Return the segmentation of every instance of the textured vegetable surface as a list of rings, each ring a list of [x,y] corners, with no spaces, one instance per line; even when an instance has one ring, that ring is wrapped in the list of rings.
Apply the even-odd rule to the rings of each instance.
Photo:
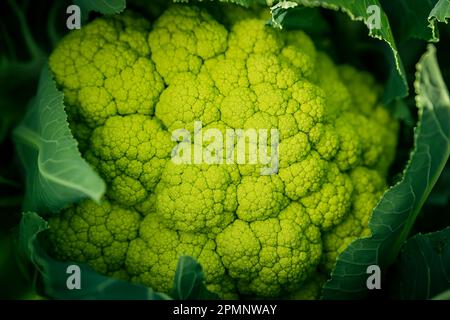
[[[59,88],[63,91],[71,129],[86,160],[93,166],[108,185],[105,199],[100,204],[89,200],[73,206],[49,220],[48,245],[53,256],[59,259],[86,262],[101,273],[149,286],[157,291],[170,292],[179,256],[192,256],[202,265],[208,289],[226,298],[242,296],[277,297],[287,295],[315,298],[325,277],[333,268],[337,257],[354,239],[369,236],[368,223],[373,209],[385,190],[388,171],[395,156],[398,123],[380,103],[382,89],[369,74],[345,65],[337,65],[324,53],[317,50],[309,37],[301,31],[279,31],[271,28],[255,13],[245,12],[239,16],[227,11],[220,22],[203,9],[190,6],[172,6],[153,24],[131,13],[97,19],[65,37],[50,56],[49,64]],[[170,135],[178,129],[194,130],[194,121],[201,121],[205,129],[214,128],[224,133],[229,129],[275,129],[279,130],[278,171],[271,175],[261,175],[261,165],[243,164],[177,164],[170,160],[175,144]],[[213,153],[206,138],[200,146],[204,152]]]
[[[450,183],[450,100],[448,90],[450,63],[447,58],[450,47],[450,0],[290,0],[223,0],[217,1],[183,0],[179,7],[166,0],[40,0],[0,0],[0,299],[202,299],[271,297],[285,299],[449,299]],[[377,280],[382,289],[371,290],[367,280]],[[79,6],[81,32],[68,30],[77,25],[77,12]],[[81,290],[69,290],[79,277]],[[369,274],[375,264],[382,273]]]

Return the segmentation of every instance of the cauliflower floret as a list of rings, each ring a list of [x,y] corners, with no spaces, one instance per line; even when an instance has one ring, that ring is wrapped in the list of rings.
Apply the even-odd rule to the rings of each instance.
[[[224,227],[233,220],[237,205],[237,186],[240,180],[240,176],[236,166],[208,165],[179,165],[169,162],[162,175],[161,180],[155,191],[156,195],[156,214],[161,217],[162,223],[167,227],[183,231],[204,231],[215,232]]]
[[[52,217],[49,221],[49,227],[48,240],[51,244],[51,252],[57,259],[82,262],[86,262],[99,271],[110,275],[121,274],[121,278],[128,278],[128,273],[124,272],[125,261],[129,248],[130,242],[138,237],[138,232],[141,222],[141,216],[134,210],[118,206],[105,201],[98,205],[91,201],[84,201],[78,205],[70,208],[60,215]]]
[[[271,176],[267,175],[265,176],[247,176],[243,178],[237,189],[237,197],[238,205],[236,213],[239,219],[246,221],[264,220],[270,217],[278,216],[279,213],[289,204],[289,200],[284,194],[284,186],[282,180],[276,175]]]
[[[162,172],[170,156],[173,145],[169,133],[163,130],[158,120],[144,115],[137,114],[126,116],[115,116],[108,119],[103,126],[99,126],[93,131],[90,142],[91,148],[86,154],[87,160],[95,166],[105,180],[110,184],[109,197],[123,205],[132,206],[141,202],[148,197],[150,192],[158,184]]]
[[[295,291],[286,297],[287,299],[296,300],[315,300],[320,298],[323,285],[324,285],[327,279],[322,273],[316,272]]]
[[[82,122],[92,128],[102,125],[109,117],[117,115],[139,114],[152,115],[157,101],[164,88],[164,83],[161,76],[156,72],[155,64],[150,58],[150,49],[146,39],[149,33],[150,26],[147,21],[130,13],[110,17],[96,20],[80,29],[73,32],[63,39],[50,57],[49,64],[57,82],[65,94],[65,101],[69,115],[76,122]]]
[[[220,104],[222,97],[214,86],[212,80],[207,76],[201,76],[197,77],[190,74],[186,74],[182,77],[177,78],[162,94],[156,108],[156,117],[161,120],[164,125],[171,131],[181,128],[192,131],[194,127],[193,125],[194,121],[201,121],[205,125],[209,124],[220,119],[220,113],[218,107]]]
[[[227,37],[228,33],[226,29],[209,15],[205,10],[201,10],[195,7],[177,6],[173,6],[164,12],[156,22],[148,39],[149,45],[152,51],[152,57],[156,64],[158,72],[162,75],[166,83],[170,84],[175,77],[180,73],[187,72],[193,74],[198,74],[202,66],[203,61],[216,56],[224,52],[227,46]]]
[[[319,229],[312,224],[304,208],[300,204],[292,203],[275,218],[269,218],[262,221],[247,222],[237,219],[221,233],[216,237],[217,251],[221,258],[231,277],[238,280],[237,284],[241,293],[254,294],[258,296],[268,296],[275,297],[281,294],[283,289],[293,286],[305,280],[315,268],[320,259],[322,247]]]
[[[377,171],[368,169],[363,167],[358,167],[351,171],[350,177],[353,182],[354,188],[352,195],[352,207],[349,213],[340,224],[327,231],[323,236],[323,252],[321,266],[326,272],[330,272],[333,268],[337,258],[351,242],[358,238],[362,238],[370,236],[370,230],[368,226],[369,220],[373,209],[380,199],[386,187],[385,180]]]
[[[150,213],[142,222],[140,228],[140,237],[131,241],[126,260],[126,269],[131,276],[132,281],[150,286],[156,290],[163,292],[168,292],[171,288],[177,263],[180,256],[187,255],[192,257],[198,261],[202,266],[206,277],[205,279],[207,287],[213,288],[215,292],[219,294],[224,298],[236,298],[236,293],[234,281],[228,275],[216,250],[216,246],[215,241],[206,234],[177,231],[165,227],[157,215]]]

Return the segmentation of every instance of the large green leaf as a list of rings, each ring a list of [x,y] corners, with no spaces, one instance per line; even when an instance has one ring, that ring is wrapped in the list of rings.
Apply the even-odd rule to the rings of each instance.
[[[203,299],[219,299],[218,295],[208,291],[204,283],[204,274],[201,266],[194,258],[187,256],[181,256],[178,263],[174,279],[174,283],[171,295],[174,299],[184,300]]]
[[[73,3],[79,7],[81,12],[81,21],[84,25],[89,19],[89,14],[92,12],[96,12],[101,14],[108,15],[118,14],[125,10],[126,6],[126,0],[74,0]]]
[[[324,286],[323,295],[324,299],[345,299],[362,298],[369,292],[366,286],[367,274],[367,267],[371,265],[378,265],[383,272],[393,263],[402,245],[406,239],[423,205],[444,167],[450,153],[450,100],[448,91],[442,79],[438,64],[436,59],[434,46],[430,45],[427,52],[418,63],[415,83],[417,108],[419,108],[419,120],[415,133],[415,146],[400,182],[387,191],[374,210],[369,226],[372,231],[371,237],[354,241],[339,257],[331,278]]]
[[[438,22],[445,22],[450,16],[450,0],[399,0],[395,1],[389,0],[383,0],[382,3],[390,17],[403,17],[400,19],[395,19],[394,22],[396,29],[396,34],[398,37],[397,41],[406,41],[412,38],[415,38],[427,41],[435,42],[439,41],[439,37]]]
[[[52,212],[57,212],[68,204],[78,201],[87,197],[99,202],[106,189],[104,182],[82,157],[77,147],[77,142],[73,137],[68,124],[63,102],[63,94],[57,89],[48,66],[45,66],[42,71],[39,83],[38,92],[21,124],[15,129],[14,134],[17,152],[25,170],[26,184],[26,192],[23,206],[25,210],[43,213]]]
[[[450,195],[450,164],[447,164],[447,165],[442,174],[435,189],[434,188],[433,192],[427,200],[429,204],[444,207],[449,203]]]
[[[78,5],[83,13],[88,13],[92,11],[98,12],[102,14],[116,14],[122,12],[126,7],[126,0],[74,0],[74,4]]]
[[[436,26],[437,22],[442,22],[447,23],[447,19],[449,19],[450,17],[450,1],[448,0],[439,0],[439,1],[431,11],[428,17],[429,25],[430,28],[434,31],[436,30]]]
[[[264,0],[218,0],[221,2],[225,2],[232,3],[246,7],[248,7],[256,3],[264,3]],[[193,3],[198,2],[202,2],[202,0],[173,0],[173,2],[178,3],[186,3],[191,2]]]
[[[149,288],[139,285],[101,275],[85,264],[73,262],[63,262],[57,261],[48,256],[41,244],[39,235],[48,228],[47,222],[37,214],[33,212],[24,213],[20,225],[20,242],[21,250],[26,256],[36,267],[40,275],[44,293],[51,298],[60,299],[131,299],[135,300],[160,299],[170,299],[167,295],[158,293]],[[67,284],[68,277],[72,274],[66,272],[71,265],[77,265],[80,269],[80,273],[81,285],[80,289],[68,289]]]
[[[422,300],[432,298],[450,288],[450,226],[445,229],[438,232],[426,234],[419,234],[409,239],[403,247],[400,254],[400,258],[394,267],[396,271],[394,279],[395,283],[395,293],[394,298],[399,299],[418,299]]]
[[[440,293],[432,298],[432,300],[450,300],[450,289],[449,289],[445,291]]]
[[[327,21],[321,14],[319,8],[311,8],[300,6],[294,3],[285,7],[282,6],[272,7],[271,12],[272,17],[269,24],[277,28],[296,29],[300,29],[306,32],[310,35],[323,34],[329,30],[329,26]]]

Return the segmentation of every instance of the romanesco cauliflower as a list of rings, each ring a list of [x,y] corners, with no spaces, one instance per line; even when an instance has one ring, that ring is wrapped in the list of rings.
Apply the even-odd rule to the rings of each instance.
[[[348,66],[336,66],[325,53],[317,51],[312,40],[303,31],[278,31],[265,25],[265,21],[250,13],[229,20],[224,26],[205,10],[193,6],[175,5],[166,10],[152,26],[146,20],[131,13],[97,19],[65,37],[50,57],[50,66],[59,87],[63,90],[71,128],[84,156],[108,184],[107,195],[101,204],[85,201],[50,219],[48,238],[52,254],[59,259],[86,262],[102,273],[150,286],[157,291],[170,291],[179,255],[188,255],[198,260],[204,268],[208,288],[226,299],[241,296],[277,297],[284,296],[311,298],[319,293],[319,285],[334,266],[337,257],[352,240],[370,235],[368,223],[372,210],[385,189],[387,172],[394,157],[397,139],[397,123],[378,102],[381,90],[370,75]],[[278,171],[271,175],[261,175],[258,164],[239,163],[213,164],[174,163],[171,159],[176,143],[170,134],[178,129],[194,130],[196,121],[223,132],[229,129],[277,129],[279,133]],[[190,140],[183,143],[196,144]]]

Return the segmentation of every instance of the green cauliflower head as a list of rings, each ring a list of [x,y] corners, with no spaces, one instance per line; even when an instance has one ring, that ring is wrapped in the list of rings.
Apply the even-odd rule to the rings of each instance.
[[[178,259],[182,254],[192,256],[203,266],[207,287],[225,298],[248,297],[312,297],[318,294],[320,285],[333,267],[337,257],[354,239],[371,235],[368,223],[372,210],[385,190],[387,173],[395,155],[398,123],[379,102],[381,89],[372,76],[348,66],[338,66],[324,53],[317,50],[312,40],[302,31],[279,31],[267,26],[258,13],[244,12],[234,19],[231,8],[223,25],[204,9],[185,5],[175,5],[166,10],[153,24],[129,12],[116,16],[99,18],[66,36],[50,56],[50,66],[59,87],[64,93],[69,122],[83,155],[109,185],[105,198],[100,204],[88,201],[75,205],[50,220],[48,240],[52,254],[59,259],[86,262],[102,273],[150,286],[157,291],[168,292],[171,287]],[[236,134],[227,146],[243,151],[247,161],[254,156],[253,146],[244,133],[263,129],[270,133],[260,145],[270,150],[270,161],[276,153],[278,161],[273,172],[262,174],[262,164],[243,161],[237,156],[219,151],[220,141],[231,130]],[[204,137],[197,126],[200,121],[203,129],[215,129],[215,134]],[[174,161],[177,155],[184,155],[185,161]],[[210,162],[203,159],[205,152],[210,154]]]

